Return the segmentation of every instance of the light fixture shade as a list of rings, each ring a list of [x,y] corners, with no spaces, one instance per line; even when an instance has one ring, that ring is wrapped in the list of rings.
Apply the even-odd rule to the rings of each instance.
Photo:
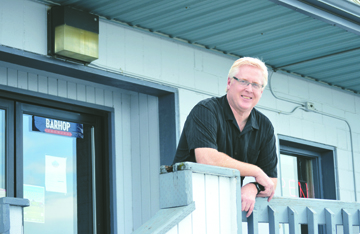
[[[50,9],[48,24],[48,40],[49,54],[56,57],[66,58],[85,63],[90,63],[99,57],[98,49],[99,41],[99,31],[98,16],[84,12],[65,7],[54,7]]]

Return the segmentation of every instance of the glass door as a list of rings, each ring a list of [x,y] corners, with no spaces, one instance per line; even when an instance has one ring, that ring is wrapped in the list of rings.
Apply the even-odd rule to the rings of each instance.
[[[35,233],[40,234],[51,233],[55,234],[60,233],[74,234],[77,233],[77,172],[76,137],[69,135],[71,134],[68,130],[70,125],[75,123],[47,118],[43,118],[32,115],[24,114],[23,117],[23,197],[30,200],[31,206],[24,209],[24,225],[25,233]],[[36,121],[39,125],[44,124],[44,129],[37,130]]]
[[[16,103],[16,144],[16,196],[30,199],[30,206],[24,209],[24,234],[59,234],[96,233],[102,219],[98,217],[98,206],[104,205],[101,201],[97,202],[96,180],[102,178],[98,176],[100,169],[97,165],[101,165],[101,158],[95,158],[95,128],[97,120],[94,116],[52,108],[22,103]],[[95,162],[100,159],[100,163]],[[97,197],[102,198],[102,194]]]

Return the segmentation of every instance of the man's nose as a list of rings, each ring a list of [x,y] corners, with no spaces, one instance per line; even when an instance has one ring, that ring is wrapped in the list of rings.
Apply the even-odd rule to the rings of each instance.
[[[244,88],[248,91],[251,92],[253,91],[253,88],[251,83],[247,84],[248,85]]]

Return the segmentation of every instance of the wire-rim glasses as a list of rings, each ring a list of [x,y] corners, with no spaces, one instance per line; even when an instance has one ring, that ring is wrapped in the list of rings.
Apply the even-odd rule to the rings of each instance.
[[[240,79],[234,76],[233,77],[234,79],[238,81],[241,86],[249,86],[247,85],[251,84],[252,88],[256,90],[261,90],[259,89],[263,88],[263,85],[256,83],[251,83],[246,80]]]

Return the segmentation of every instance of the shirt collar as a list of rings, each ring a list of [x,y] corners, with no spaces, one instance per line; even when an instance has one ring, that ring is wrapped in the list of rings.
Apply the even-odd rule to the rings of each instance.
[[[225,94],[222,98],[222,104],[224,108],[224,112],[226,120],[232,120],[236,125],[237,127],[237,123],[236,121],[233,113],[228,102],[227,97]],[[251,126],[254,129],[258,130],[259,128],[259,124],[256,118],[256,113],[257,111],[254,107],[253,110],[251,112],[247,122],[245,128],[247,128],[247,126]]]

